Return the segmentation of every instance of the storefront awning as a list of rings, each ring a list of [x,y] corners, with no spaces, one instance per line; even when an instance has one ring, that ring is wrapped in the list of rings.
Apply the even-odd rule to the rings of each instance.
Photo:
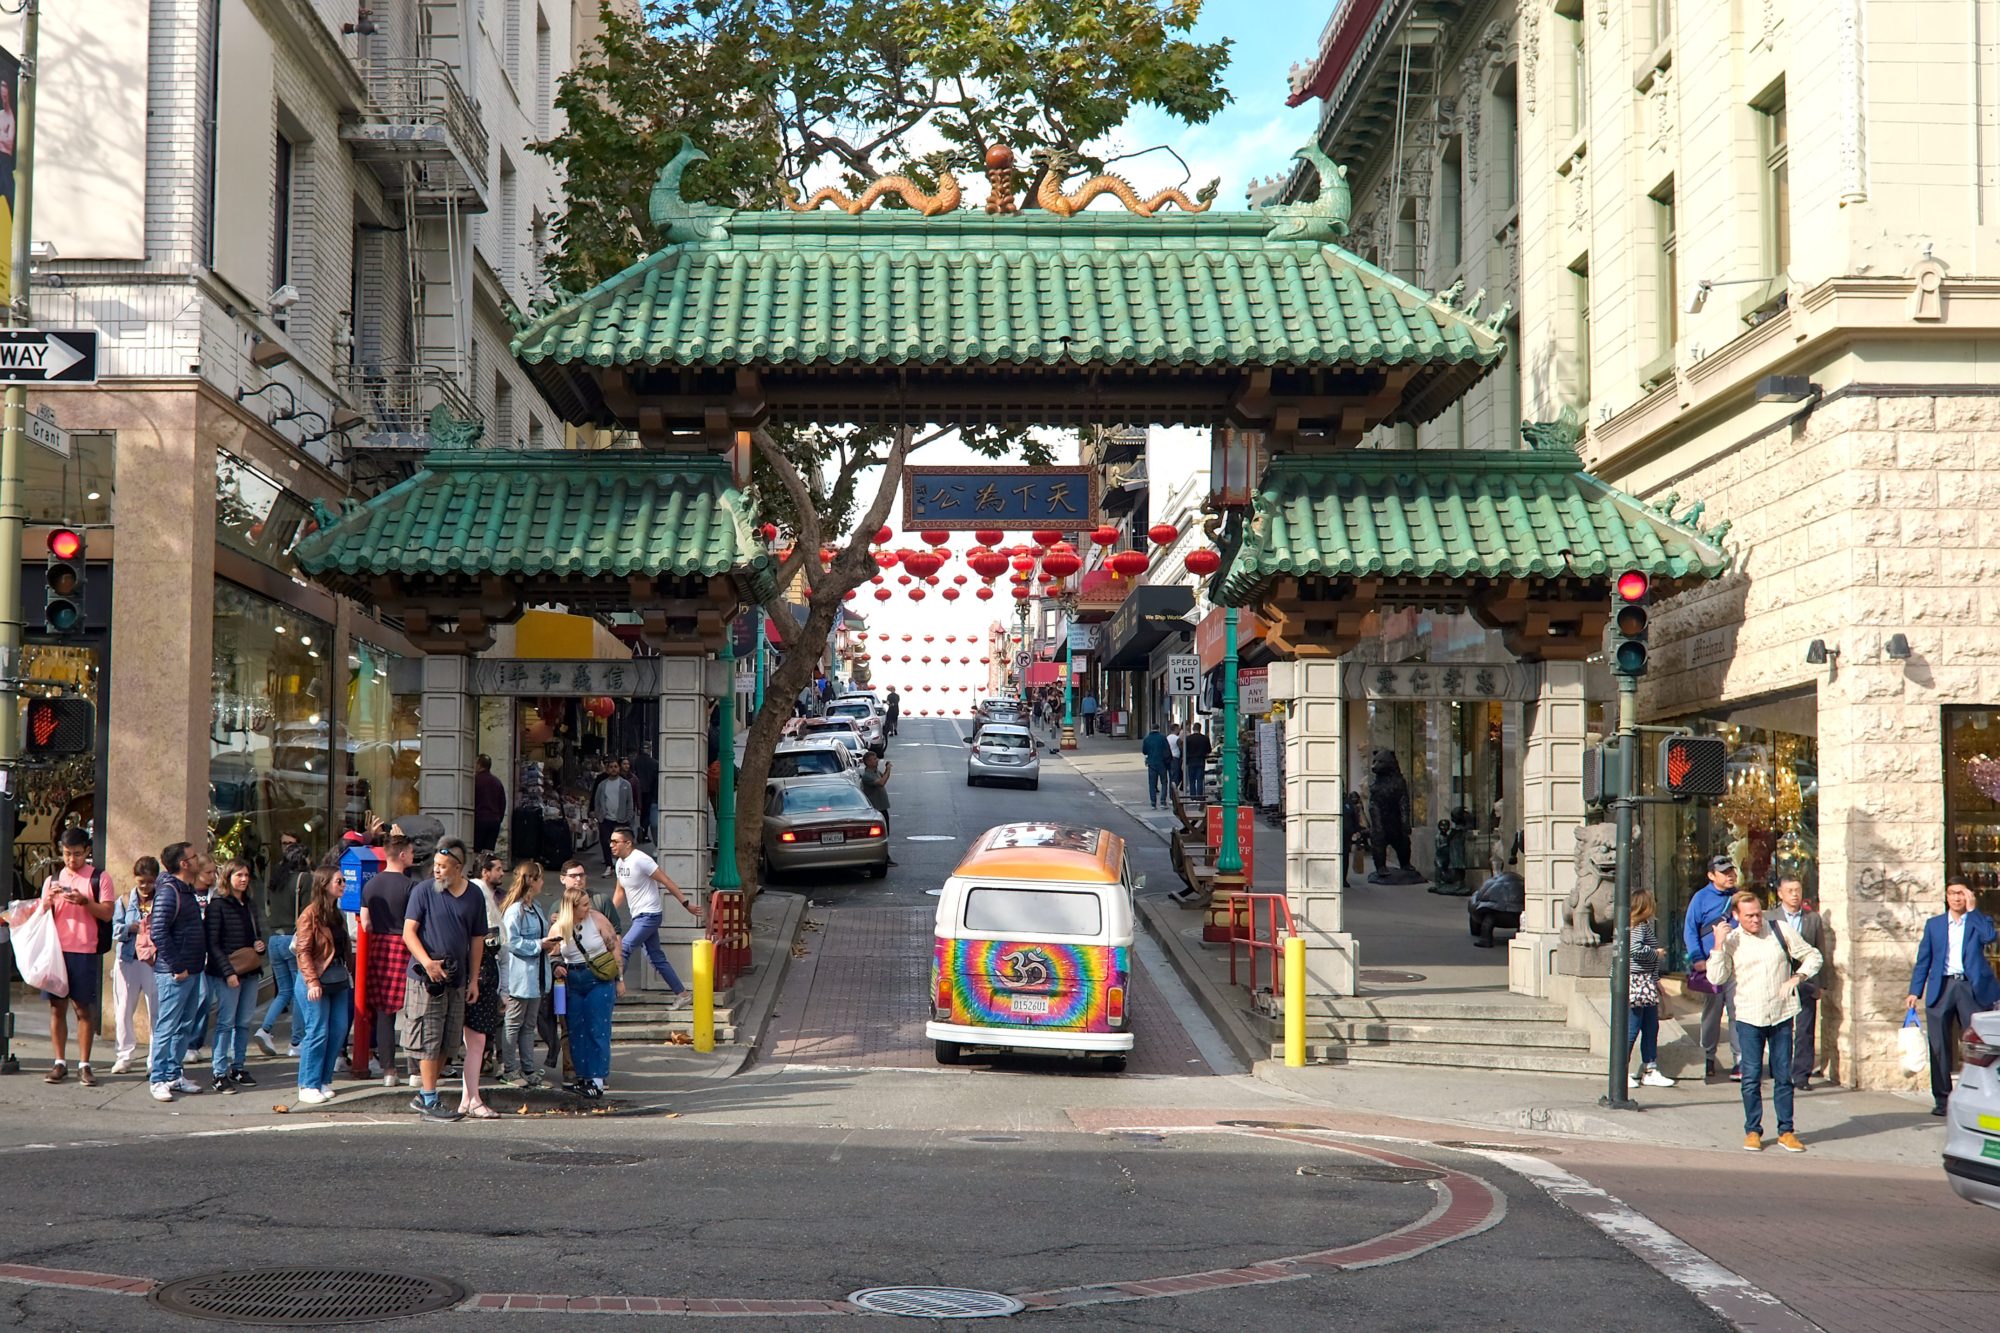
[[[1225,611],[1220,607],[1210,611],[1196,627],[1194,639],[1195,650],[1199,656],[1201,669],[1206,673],[1223,663],[1225,647]],[[1257,655],[1252,646],[1262,645],[1270,627],[1266,621],[1252,612],[1239,612],[1237,632],[1239,662]]]
[[[1184,616],[1193,609],[1194,593],[1193,588],[1177,584],[1146,584],[1135,587],[1104,632],[1105,668],[1116,671],[1146,670],[1150,653],[1167,635],[1191,629]]]
[[[1032,687],[1055,684],[1060,684],[1062,680],[1062,667],[1059,662],[1035,662],[1029,665],[1026,684]]]

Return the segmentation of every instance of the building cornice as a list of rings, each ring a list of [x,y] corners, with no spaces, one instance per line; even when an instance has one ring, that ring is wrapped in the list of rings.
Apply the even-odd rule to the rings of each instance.
[[[253,8],[294,55],[300,57],[307,73],[341,113],[357,111],[368,102],[368,90],[352,58],[342,48],[308,0],[248,0]]]

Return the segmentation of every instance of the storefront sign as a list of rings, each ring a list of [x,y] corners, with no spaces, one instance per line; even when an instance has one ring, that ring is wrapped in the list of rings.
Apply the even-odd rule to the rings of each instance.
[[[637,697],[658,695],[661,687],[661,662],[657,659],[617,660],[499,660],[479,660],[474,663],[473,693],[490,696],[592,696]]]
[[[1222,663],[1226,638],[1225,609],[1215,608],[1208,612],[1196,627],[1194,645],[1204,671],[1211,670]],[[1252,612],[1241,609],[1238,613],[1238,653],[1240,657],[1247,646],[1265,638],[1270,625]]]
[[[1198,658],[1194,653],[1169,655],[1167,671],[1168,693],[1175,696],[1192,696],[1197,692],[1200,674]]]
[[[1239,708],[1243,713],[1251,715],[1260,714],[1269,710],[1268,669],[1261,668],[1239,668],[1237,679],[1238,687]]]
[[[1070,625],[1068,629],[1068,650],[1073,655],[1095,651],[1097,627],[1090,625]]]
[[[1381,701],[1434,699],[1451,700],[1497,699],[1530,701],[1537,696],[1539,672],[1521,663],[1471,663],[1407,663],[1385,664],[1350,663],[1345,666],[1344,686],[1347,697]]]
[[[1094,469],[1076,466],[1037,467],[1029,466],[912,466],[905,472],[903,524],[906,529],[932,528],[958,532],[989,528],[1020,530],[1048,528],[1079,531],[1094,524],[1098,506]]]

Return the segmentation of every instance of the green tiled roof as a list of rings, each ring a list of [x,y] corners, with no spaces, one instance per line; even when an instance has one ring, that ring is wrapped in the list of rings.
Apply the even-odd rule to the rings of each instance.
[[[1579,470],[1575,454],[1565,449],[1506,451],[1395,451],[1360,449],[1329,458],[1282,457],[1271,464],[1255,501],[1244,542],[1220,581],[1224,599],[1239,606],[1253,601],[1268,582],[1286,576],[1443,578],[1601,577],[1637,567],[1655,578],[1719,577],[1731,562],[1719,543],[1726,527],[1704,533]]]
[[[1163,368],[1417,366],[1392,421],[1434,416],[1501,359],[1504,342],[1490,325],[1353,255],[1272,213],[1130,214],[1091,210],[1063,220],[1040,212],[996,217],[968,210],[935,217],[880,210],[869,213],[726,213],[671,233],[684,237],[523,328],[512,348],[529,365],[694,367],[1053,366],[1062,362]]]
[[[356,587],[376,575],[433,576],[493,574],[551,579],[594,577],[619,582],[632,575],[718,575],[746,569],[759,597],[770,591],[775,564],[754,529],[746,499],[732,486],[726,461],[662,457],[638,451],[436,450],[414,476],[349,511],[300,543],[293,555],[302,569],[328,584]]]

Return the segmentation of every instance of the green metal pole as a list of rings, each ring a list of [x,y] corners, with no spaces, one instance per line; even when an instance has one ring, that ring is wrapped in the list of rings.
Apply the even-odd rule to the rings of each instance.
[[[732,621],[719,654],[725,680],[725,690],[720,700],[718,757],[719,779],[717,802],[717,850],[711,886],[719,890],[732,890],[741,888],[735,845],[736,813],[735,755],[734,751],[735,717],[734,625]]]
[[[1637,677],[1622,674],[1619,678],[1619,771],[1614,805],[1616,861],[1613,952],[1610,981],[1610,1023],[1611,1055],[1608,1092],[1601,1104],[1612,1109],[1638,1109],[1638,1103],[1630,1095],[1628,1084],[1631,1043],[1628,1038],[1629,1018],[1630,919],[1634,853],[1633,839],[1636,798],[1637,731],[1636,716]]]
[[[1222,824],[1216,868],[1217,875],[1241,876],[1243,865],[1238,831],[1239,809],[1239,766],[1240,758],[1238,705],[1238,610],[1232,606],[1225,609],[1221,820]]]

